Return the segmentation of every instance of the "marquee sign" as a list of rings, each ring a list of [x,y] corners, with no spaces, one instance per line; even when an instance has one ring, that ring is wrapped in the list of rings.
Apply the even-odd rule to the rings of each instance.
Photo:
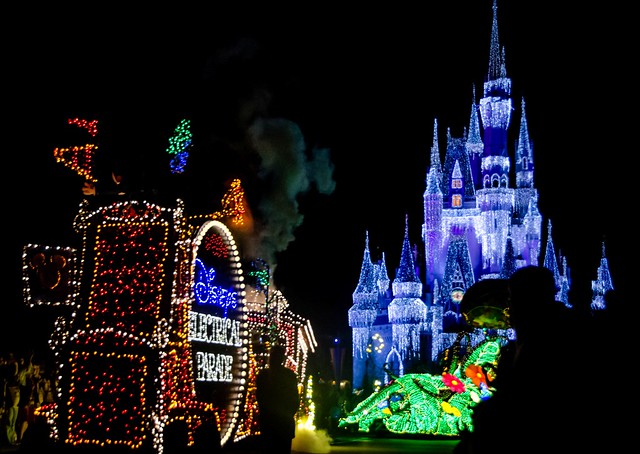
[[[221,438],[223,443],[230,437],[237,422],[240,407],[244,400],[248,368],[248,328],[245,311],[245,287],[238,249],[228,228],[219,221],[208,221],[201,226],[194,240],[194,259],[192,265],[192,288],[191,307],[189,313],[188,338],[191,344],[195,385],[195,390],[199,401],[211,405],[217,410],[221,423]]]

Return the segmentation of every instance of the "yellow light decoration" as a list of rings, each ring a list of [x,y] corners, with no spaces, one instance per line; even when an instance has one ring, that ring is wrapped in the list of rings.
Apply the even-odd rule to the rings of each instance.
[[[98,146],[94,144],[87,144],[83,146],[63,147],[55,148],[53,153],[57,163],[61,163],[89,181],[93,183],[98,181],[93,175],[93,158]]]
[[[54,155],[56,162],[61,163],[86,179],[85,185],[98,182],[93,173],[94,155],[98,148],[97,144],[85,144],[80,146],[64,147],[58,147],[54,149]],[[77,126],[87,131],[92,137],[96,136],[98,131],[97,127],[98,123],[97,120],[88,121],[83,119],[75,118],[68,120],[68,124]]]
[[[253,226],[253,222],[246,199],[244,190],[240,179],[235,178],[231,182],[228,189],[221,200],[221,210],[207,215],[196,215],[191,217],[192,220],[205,219],[218,219],[229,218],[236,228],[241,228],[245,231],[250,231]]]

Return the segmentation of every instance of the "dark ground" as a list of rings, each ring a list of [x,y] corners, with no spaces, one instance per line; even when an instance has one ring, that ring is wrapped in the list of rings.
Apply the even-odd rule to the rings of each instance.
[[[292,454],[303,453],[321,453],[325,454],[338,453],[406,453],[441,454],[451,454],[454,447],[457,443],[457,439],[444,439],[411,437],[407,438],[399,437],[383,437],[352,434],[337,436],[333,438],[329,445],[311,446],[304,451],[292,450]],[[225,453],[244,454],[260,454],[260,447],[256,440],[248,439],[226,446],[219,452]],[[44,451],[26,451],[16,447],[1,447],[0,453],[42,452]],[[80,454],[87,454],[85,450],[81,449],[73,450],[56,450],[56,454],[72,454],[76,452]],[[91,451],[99,453],[110,451],[97,449]],[[47,454],[53,454],[50,450],[46,450]],[[212,454],[216,451],[208,451]]]

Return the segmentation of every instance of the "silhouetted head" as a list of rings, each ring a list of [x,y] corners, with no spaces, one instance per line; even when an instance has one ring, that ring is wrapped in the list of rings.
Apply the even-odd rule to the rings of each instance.
[[[556,295],[557,289],[553,273],[546,267],[530,265],[516,270],[509,279],[510,306],[509,311],[511,321],[513,326],[517,328],[520,325],[527,324],[546,317],[551,309],[560,304],[556,302]]]
[[[276,344],[271,347],[269,359],[269,365],[281,365],[284,363],[286,356],[286,348],[282,345]]]
[[[208,419],[200,424],[194,431],[193,437],[194,443],[192,452],[206,452],[210,453],[219,452],[221,449],[221,437],[216,422],[212,420]]]
[[[181,419],[176,419],[171,421],[165,426],[163,435],[164,439],[164,451],[166,454],[181,453],[187,449],[189,441],[189,428],[187,422]]]

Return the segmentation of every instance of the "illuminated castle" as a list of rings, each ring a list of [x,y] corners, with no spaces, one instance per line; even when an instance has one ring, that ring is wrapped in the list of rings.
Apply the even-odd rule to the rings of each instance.
[[[388,371],[401,375],[418,367],[432,369],[439,357],[455,340],[463,319],[460,304],[465,291],[474,283],[483,279],[508,277],[515,269],[531,264],[541,264],[553,271],[559,291],[556,298],[569,306],[570,275],[565,258],[556,255],[552,239],[551,221],[544,222],[538,207],[538,193],[534,183],[535,161],[528,130],[524,99],[520,101],[519,132],[512,160],[507,145],[514,107],[511,95],[511,80],[507,75],[504,50],[499,44],[496,2],[494,0],[488,72],[483,86],[482,96],[477,104],[474,90],[469,122],[461,137],[454,137],[447,128],[444,159],[441,163],[438,121],[434,121],[433,139],[424,195],[424,221],[422,225],[423,254],[409,244],[407,219],[399,266],[391,281],[383,255],[372,260],[367,232],[359,281],[353,295],[353,304],[348,313],[348,322],[352,329],[353,355],[353,389],[361,389],[376,383],[383,384],[389,381]],[[596,281],[592,282],[593,296],[592,310],[604,309],[604,293],[613,288],[603,245],[603,254]],[[424,262],[416,262],[423,255]]]

